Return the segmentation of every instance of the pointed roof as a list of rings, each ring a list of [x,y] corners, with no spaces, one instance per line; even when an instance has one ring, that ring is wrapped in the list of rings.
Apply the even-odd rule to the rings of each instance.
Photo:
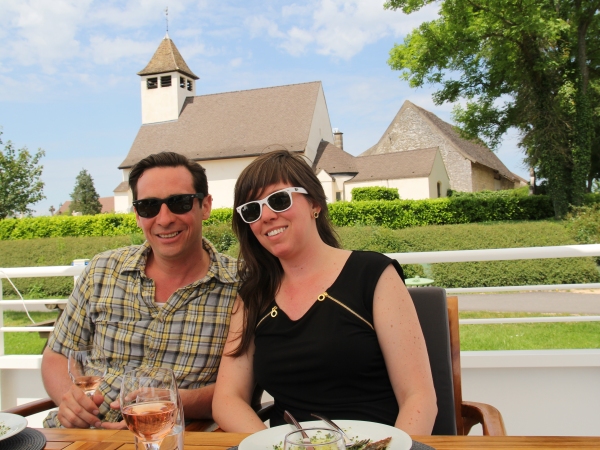
[[[163,39],[155,53],[148,64],[142,71],[138,72],[140,76],[157,74],[177,71],[195,80],[200,79],[190,69],[184,60],[174,43],[167,34]]]
[[[178,120],[144,125],[141,126],[126,158],[120,165],[120,169],[129,168],[148,155],[166,150],[176,151],[191,159],[200,161],[207,160],[258,156],[274,144],[281,145],[293,152],[303,152],[309,140],[312,122],[322,86],[320,81],[307,83],[197,96],[186,98]]]
[[[317,150],[315,158],[313,162],[313,170],[317,173],[321,170],[325,170],[328,174],[345,173],[358,173],[355,161],[355,157],[347,153],[340,148],[326,141],[322,140]]]
[[[378,143],[360,155],[360,157],[386,153],[390,153],[389,142],[390,134],[397,124],[401,122],[403,113],[408,109],[412,109],[416,112],[445,138],[449,141],[452,146],[464,157],[472,162],[486,166],[496,171],[501,175],[510,180],[516,181],[516,177],[489,148],[479,143],[461,137],[456,127],[442,120],[434,114],[406,100],[388,128]]]

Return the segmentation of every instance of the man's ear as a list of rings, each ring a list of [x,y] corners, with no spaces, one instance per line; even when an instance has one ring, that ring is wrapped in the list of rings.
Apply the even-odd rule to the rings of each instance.
[[[212,208],[212,197],[209,193],[202,201],[202,211],[203,215],[202,218],[203,220],[207,220],[210,216]]]

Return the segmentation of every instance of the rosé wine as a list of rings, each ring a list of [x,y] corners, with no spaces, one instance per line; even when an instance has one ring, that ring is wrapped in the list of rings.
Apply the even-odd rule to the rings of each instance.
[[[103,377],[99,376],[76,376],[73,381],[75,385],[82,389],[86,395],[91,396],[96,390],[100,384]]]
[[[153,402],[135,403],[129,405],[122,409],[122,415],[129,429],[137,436],[145,441],[155,441],[162,440],[173,428],[177,411],[175,403],[168,401],[151,401]]]

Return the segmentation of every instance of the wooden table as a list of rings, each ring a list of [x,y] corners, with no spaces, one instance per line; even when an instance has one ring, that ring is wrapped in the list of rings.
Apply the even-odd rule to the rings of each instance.
[[[600,449],[600,437],[531,437],[515,436],[495,437],[473,436],[415,436],[414,439],[429,445],[438,450],[464,450],[487,449],[497,450],[504,449],[518,450],[535,449]],[[50,429],[40,429],[47,438],[46,450],[134,450],[133,435],[128,431]],[[223,450],[238,444],[248,434],[234,433],[206,432],[185,432],[185,450]]]

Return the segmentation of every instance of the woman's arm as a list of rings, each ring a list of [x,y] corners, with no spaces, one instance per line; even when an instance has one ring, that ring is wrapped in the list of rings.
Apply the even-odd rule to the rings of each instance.
[[[250,406],[252,393],[254,386],[253,365],[254,345],[252,344],[244,355],[238,357],[226,356],[239,345],[243,328],[243,303],[238,295],[233,308],[229,332],[222,359],[220,365],[212,403],[213,417],[223,431],[251,433],[267,428]]]
[[[382,274],[375,289],[373,311],[375,328],[395,395],[400,406],[400,410],[395,426],[410,434],[417,435],[430,435],[432,430],[437,413],[436,398],[426,346],[412,299],[394,267],[390,264]]]

